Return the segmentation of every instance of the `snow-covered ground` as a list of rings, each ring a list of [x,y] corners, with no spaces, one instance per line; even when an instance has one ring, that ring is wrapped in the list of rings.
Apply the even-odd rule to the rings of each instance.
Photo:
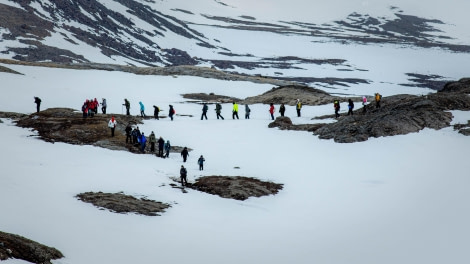
[[[35,111],[33,95],[43,99],[42,108],[67,107],[78,109],[86,98],[107,98],[110,113],[120,113],[124,97],[132,102],[131,111],[136,116],[139,100],[150,110],[155,103],[167,111],[167,104],[173,104],[178,114],[188,114],[194,117],[177,116],[173,122],[167,119],[146,121],[140,128],[147,134],[152,131],[175,144],[192,148],[187,165],[190,180],[207,175],[246,176],[284,184],[284,189],[277,195],[239,201],[231,200],[191,190],[186,193],[170,187],[170,177],[177,176],[183,159],[176,153],[164,160],[148,155],[141,155],[89,146],[78,146],[59,143],[51,144],[38,139],[34,132],[14,126],[8,119],[0,124],[0,170],[0,230],[20,235],[59,249],[66,257],[52,262],[57,264],[110,263],[310,263],[347,264],[469,263],[468,247],[470,234],[468,202],[470,198],[467,160],[470,153],[470,140],[449,127],[439,131],[426,129],[418,133],[401,136],[371,139],[365,142],[352,144],[337,144],[330,140],[321,140],[307,132],[282,131],[268,128],[269,118],[268,105],[252,105],[252,119],[237,119],[231,120],[231,105],[223,105],[224,121],[215,119],[214,108],[210,105],[209,120],[200,121],[201,105],[187,102],[180,94],[192,92],[209,92],[242,98],[260,94],[273,86],[239,82],[229,82],[193,77],[138,76],[126,73],[98,71],[79,71],[4,65],[25,75],[0,73],[3,94],[0,98],[0,110],[28,113]],[[162,216],[150,217],[132,214],[116,214],[79,201],[73,196],[86,191],[118,192],[172,204]],[[302,118],[294,117],[294,107],[288,107],[287,114],[297,123],[309,123],[311,117],[332,112],[332,106],[304,106]],[[470,119],[469,112],[454,111],[454,122],[465,122]],[[200,172],[195,162],[201,154],[206,158],[205,170]],[[19,260],[9,260],[4,263],[25,263]],[[371,94],[368,90],[357,90],[359,94]]]

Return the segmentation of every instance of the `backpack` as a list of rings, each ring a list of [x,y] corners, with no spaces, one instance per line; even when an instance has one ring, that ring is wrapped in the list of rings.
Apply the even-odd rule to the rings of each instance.
[[[171,112],[173,115],[176,113],[175,109],[173,108]]]

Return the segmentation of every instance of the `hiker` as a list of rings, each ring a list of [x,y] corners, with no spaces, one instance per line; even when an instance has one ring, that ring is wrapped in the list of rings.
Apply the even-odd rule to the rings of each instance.
[[[131,142],[133,145],[137,143],[137,128],[134,128],[131,133],[132,138],[132,142]]]
[[[284,117],[285,109],[286,109],[284,103],[282,103],[280,107],[279,113],[280,113],[282,117]]]
[[[154,109],[154,118],[158,120],[159,120],[159,116],[160,108],[157,106],[153,105]]]
[[[111,130],[111,136],[114,137],[114,133],[115,129],[117,123],[113,115],[111,119],[108,123],[108,126]]]
[[[150,150],[152,153],[155,152],[155,143],[157,142],[156,137],[153,131],[152,131],[149,137],[148,141],[149,141],[151,146]]]
[[[132,134],[132,128],[130,124],[130,123],[126,126],[125,130],[126,134],[126,145],[128,142],[132,143],[131,132]]]
[[[366,112],[367,98],[368,97],[364,96],[362,98],[363,112],[363,113],[367,113]]]
[[[147,140],[144,134],[144,133],[143,131],[140,137],[141,151],[143,153],[145,153],[145,149]]]
[[[92,99],[88,99],[90,100],[87,100],[87,107],[88,111],[87,112],[89,117],[94,117],[94,103]]]
[[[98,109],[99,103],[96,98],[94,98],[93,103],[93,110],[95,114],[98,114]]]
[[[141,117],[145,117],[145,112],[144,114],[145,109],[144,104],[140,101],[139,100],[140,110]]]
[[[203,165],[205,161],[204,157],[203,156],[202,154],[198,160],[199,168],[200,171],[203,170]]]
[[[41,112],[40,111],[40,109],[41,99],[39,97],[34,97],[34,102],[36,105],[37,113]]]
[[[340,115],[339,116],[340,105],[339,100],[335,100],[334,102],[335,116],[337,119]]]
[[[82,106],[83,119],[84,117],[85,119],[88,115],[88,100],[86,100]]]
[[[187,172],[186,168],[182,165],[181,164],[180,174],[181,184],[183,187],[186,183],[187,186]]]
[[[141,132],[138,126],[135,131],[136,136],[136,140],[134,144],[136,146],[138,146],[141,140]]]
[[[106,114],[107,102],[105,98],[102,98],[102,102],[101,104],[102,108],[101,109],[103,114]]]
[[[348,101],[348,110],[349,108],[348,113],[349,116],[350,114],[353,115],[354,104],[352,100],[350,98]]]
[[[203,105],[201,119],[202,121],[204,116],[207,121],[208,117],[207,119],[207,114],[208,108],[207,103],[204,103]]]
[[[298,98],[296,101],[296,106],[297,116],[300,117],[301,117],[301,112],[302,104]]]
[[[275,108],[273,104],[274,103],[270,103],[269,113],[270,113],[272,120],[274,120],[274,114]]]
[[[219,116],[223,121],[224,119],[222,115],[221,116],[221,111],[222,107],[220,103],[216,103],[216,107],[215,110],[217,115],[217,119],[219,119]]]
[[[189,153],[187,147],[183,147],[185,148],[181,151],[181,155],[183,158],[183,162],[186,162],[187,158],[189,155]]]
[[[169,154],[171,149],[171,145],[169,140],[167,140],[167,141],[164,145],[164,149],[166,153],[165,154],[165,158],[169,158]]]
[[[123,105],[125,106],[126,110],[126,115],[130,115],[130,102],[126,99],[124,99],[124,103]]]
[[[238,114],[238,104],[235,102],[233,102],[232,118],[235,119],[235,116],[238,120],[239,119]]]
[[[375,94],[376,108],[380,108],[381,107],[380,104],[382,96],[381,94],[377,93]]]
[[[169,105],[169,116],[171,119],[172,122],[173,120],[173,116],[175,113],[175,111],[172,105]]]
[[[157,156],[160,157],[165,158],[163,154],[164,146],[165,142],[163,138],[161,137],[159,137],[158,142],[158,152]]]
[[[249,104],[245,104],[245,119],[250,119],[250,114],[251,110],[248,105]]]

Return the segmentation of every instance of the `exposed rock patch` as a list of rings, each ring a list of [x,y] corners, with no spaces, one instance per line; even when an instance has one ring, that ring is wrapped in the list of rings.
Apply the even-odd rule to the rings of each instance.
[[[282,130],[288,130],[307,131],[312,132],[325,125],[323,124],[304,124],[294,125],[289,117],[283,116],[285,117],[278,117],[272,122],[267,127],[272,128],[277,127]]]
[[[251,197],[258,197],[277,194],[283,187],[283,185],[270,182],[267,182],[252,178],[237,176],[233,177],[225,176],[206,176],[204,177],[198,178],[194,184],[189,184],[187,187],[200,191],[220,196],[220,197],[238,200],[245,200]]]
[[[300,99],[303,105],[320,105],[332,103],[336,99],[347,100],[348,98],[332,96],[329,94],[321,90],[306,86],[294,85],[286,85],[288,86],[275,87],[261,95],[246,98],[245,100],[240,103],[245,104],[256,104],[254,103],[271,104],[269,103],[279,104],[283,103],[289,105],[295,105],[297,99]],[[354,98],[357,102],[358,98]]]
[[[241,101],[240,99],[233,97],[226,96],[213,94],[213,93],[208,94],[204,93],[191,93],[189,94],[183,94],[183,98],[189,99],[198,100],[205,102],[213,103],[217,102],[226,103],[233,102],[237,102]]]
[[[10,258],[21,259],[33,263],[38,263],[51,264],[51,260],[63,258],[63,254],[55,248],[49,247],[39,243],[23,237],[16,235],[3,232],[0,231],[0,260],[6,260]]]
[[[171,206],[170,205],[155,201],[142,198],[139,199],[132,196],[126,195],[122,193],[117,193],[87,192],[76,195],[77,199],[87,203],[90,203],[97,207],[108,210],[112,212],[119,213],[134,213],[149,216],[158,216]]]
[[[124,150],[136,153],[140,153],[140,146],[131,144],[126,144],[125,127],[130,124],[135,126],[141,124],[143,119],[139,116],[132,116],[113,114],[98,114],[93,117],[82,118],[82,113],[73,109],[65,108],[51,108],[40,112],[27,115],[0,112],[0,117],[4,116],[17,120],[17,126],[27,128],[31,128],[37,131],[41,139],[50,142],[62,142],[77,145],[92,145],[114,150]],[[115,116],[117,122],[117,126],[115,130],[115,136],[111,137],[110,129],[107,126],[111,116]],[[177,152],[182,150],[182,147],[176,146],[172,146],[171,152]],[[149,142],[146,147],[146,154],[150,149]],[[144,131],[147,137],[151,132]],[[149,116],[144,119],[150,119]],[[155,134],[158,137],[162,135]]]
[[[314,135],[318,135],[322,139],[334,139],[335,142],[342,143],[348,143],[364,141],[371,137],[378,137],[400,135],[417,132],[425,128],[440,129],[450,126],[452,119],[452,114],[448,111],[453,110],[457,110],[470,111],[470,95],[460,92],[450,92],[444,91],[424,96],[400,95],[387,97],[382,99],[382,107],[377,109],[371,105],[368,106],[368,111],[363,115],[362,110],[356,110],[354,115],[350,116],[341,116],[337,122],[323,125],[322,127],[314,131]],[[321,118],[334,118],[332,115]]]

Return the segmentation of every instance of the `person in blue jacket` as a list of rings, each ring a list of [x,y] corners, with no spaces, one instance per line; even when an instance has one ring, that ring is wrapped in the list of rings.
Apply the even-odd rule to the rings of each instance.
[[[144,114],[145,109],[144,105],[141,101],[139,102],[140,108],[141,117],[145,117],[145,112]]]
[[[141,152],[144,153],[145,153],[145,149],[147,140],[144,134],[144,132],[142,132],[140,139],[141,148]]]

